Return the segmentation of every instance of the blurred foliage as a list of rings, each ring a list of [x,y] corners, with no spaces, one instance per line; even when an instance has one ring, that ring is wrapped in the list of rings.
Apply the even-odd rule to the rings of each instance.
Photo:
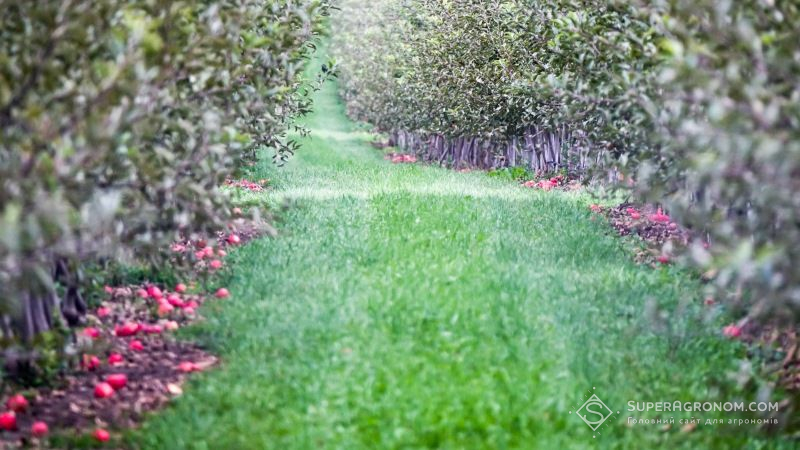
[[[800,6],[794,1],[672,1],[662,7],[667,11],[656,23],[665,60],[656,75],[659,89],[651,151],[644,154],[641,163],[628,168],[637,178],[639,189],[649,199],[662,200],[680,221],[705,234],[711,243],[707,251],[699,241],[691,249],[692,260],[710,271],[730,303],[758,318],[775,318],[796,323],[800,309],[800,272],[794,264],[800,259],[800,151]]]
[[[640,200],[661,203],[675,218],[695,231],[697,238],[687,258],[711,276],[734,311],[754,318],[786,320],[796,324],[800,306],[800,272],[792,264],[800,258],[800,139],[800,4],[790,0],[661,0],[657,1],[523,0],[480,1],[476,0],[341,0],[342,14],[334,15],[333,51],[340,65],[343,93],[351,114],[386,132],[403,131],[422,135],[467,136],[512,139],[528,126],[567,127],[604,171],[613,166],[634,180],[630,187]]]
[[[98,261],[126,259],[157,265],[165,262],[170,242],[221,229],[229,213],[225,193],[218,188],[242,162],[254,158],[256,148],[273,147],[279,160],[286,157],[296,145],[285,137],[293,118],[308,111],[313,83],[300,75],[330,5],[321,0],[233,0],[160,2],[149,0],[80,0],[24,2],[0,0],[0,130],[0,302],[3,336],[30,343],[35,335],[57,327],[59,323],[76,324],[87,307],[83,292]]]

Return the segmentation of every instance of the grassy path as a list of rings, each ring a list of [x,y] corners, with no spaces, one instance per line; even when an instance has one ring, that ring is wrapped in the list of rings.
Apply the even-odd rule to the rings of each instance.
[[[693,433],[680,433],[680,417],[733,418],[729,415],[666,413],[677,421],[666,433],[657,425],[626,426],[626,401],[699,401],[740,396],[727,379],[742,349],[703,332],[710,327],[697,323],[697,283],[671,271],[637,267],[601,223],[591,222],[586,199],[577,194],[540,193],[476,173],[457,173],[432,167],[389,165],[368,144],[370,136],[346,118],[332,84],[317,95],[317,112],[306,121],[313,131],[298,155],[282,170],[263,163],[252,177],[272,179],[274,191],[244,200],[291,205],[282,215],[280,237],[253,242],[230,255],[236,272],[230,284],[232,299],[195,330],[225,361],[223,368],[199,376],[169,410],[152,418],[134,437],[142,448],[245,449],[446,449],[703,448],[742,448],[752,427],[724,428],[700,425]],[[591,387],[618,414],[595,434],[573,413]]]

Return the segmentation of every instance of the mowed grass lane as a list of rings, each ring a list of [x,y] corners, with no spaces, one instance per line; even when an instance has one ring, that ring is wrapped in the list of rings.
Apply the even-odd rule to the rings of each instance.
[[[264,202],[276,208],[284,205],[277,238],[262,238],[235,251],[228,259],[236,271],[229,285],[233,296],[220,307],[206,307],[207,320],[192,332],[219,353],[224,363],[219,369],[197,376],[171,408],[148,421],[142,431],[134,433],[135,445],[150,449],[391,449],[766,448],[752,427],[700,427],[684,434],[677,420],[694,416],[734,418],[730,415],[652,413],[635,417],[675,417],[676,424],[667,432],[659,425],[627,426],[627,401],[700,401],[742,397],[729,377],[744,349],[706,330],[716,329],[704,324],[698,283],[674,270],[637,266],[603,223],[591,220],[587,198],[574,194],[538,192],[476,173],[459,173],[433,167],[389,164],[369,145],[370,135],[347,118],[332,83],[316,97],[316,113],[306,120],[313,134],[284,169],[262,162],[251,178],[271,178],[272,191],[262,195],[247,194],[241,202]],[[619,413],[595,433],[573,413],[590,390]],[[770,449],[785,444],[772,440]]]

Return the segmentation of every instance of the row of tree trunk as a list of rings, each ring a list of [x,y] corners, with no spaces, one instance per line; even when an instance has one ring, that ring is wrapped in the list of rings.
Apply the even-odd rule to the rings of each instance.
[[[524,166],[536,172],[551,172],[556,170],[565,169],[570,173],[584,173],[586,169],[599,163],[602,155],[598,154],[592,155],[589,146],[581,136],[562,127],[554,130],[530,126],[522,134],[509,139],[500,139],[473,137],[464,137],[450,138],[439,134],[425,135],[400,130],[390,133],[389,145],[415,154],[423,160],[456,169],[475,168],[487,170],[507,167]]]

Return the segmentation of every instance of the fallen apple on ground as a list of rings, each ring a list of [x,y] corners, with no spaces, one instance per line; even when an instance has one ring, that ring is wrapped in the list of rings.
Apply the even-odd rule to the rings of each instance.
[[[151,285],[147,287],[147,292],[150,297],[155,298],[159,298],[163,296],[163,294],[160,288],[154,285]]]
[[[97,356],[91,355],[83,355],[83,359],[82,361],[83,367],[87,370],[92,371],[98,368],[100,364],[100,360]]]
[[[17,394],[12,396],[8,399],[6,403],[6,407],[10,410],[18,413],[23,412],[28,408],[29,404],[27,400],[22,394]]]
[[[740,336],[742,331],[740,327],[736,325],[732,324],[723,328],[723,334],[727,337],[731,338],[735,338]]]
[[[17,425],[16,414],[12,411],[0,413],[0,429],[10,431],[17,429]]]
[[[103,429],[96,429],[94,433],[93,432],[93,436],[97,441],[104,442],[108,441],[110,439],[110,435],[109,432]]]
[[[114,390],[118,390],[126,386],[128,380],[126,374],[111,374],[106,377],[106,381]]]
[[[94,396],[99,399],[107,398],[112,396],[114,394],[114,390],[112,386],[106,382],[101,382],[96,385],[94,389]]]
[[[168,315],[170,312],[174,310],[174,308],[171,304],[167,303],[160,303],[157,312],[158,315],[163,317],[164,316]]]
[[[100,332],[97,328],[91,327],[87,327],[83,329],[82,334],[92,339],[96,339],[100,336]]]
[[[121,354],[117,353],[113,353],[109,355],[108,359],[108,363],[113,366],[114,365],[120,364],[124,362],[124,358]]]
[[[132,322],[128,322],[121,326],[115,326],[115,335],[119,337],[125,337],[135,335],[139,330],[139,324]]]
[[[195,363],[191,362],[182,362],[178,365],[178,369],[182,372],[187,373],[197,371],[199,370],[199,368]]]
[[[46,423],[42,421],[37,421],[32,424],[31,429],[31,435],[38,437],[42,437],[48,435],[49,429]]]

